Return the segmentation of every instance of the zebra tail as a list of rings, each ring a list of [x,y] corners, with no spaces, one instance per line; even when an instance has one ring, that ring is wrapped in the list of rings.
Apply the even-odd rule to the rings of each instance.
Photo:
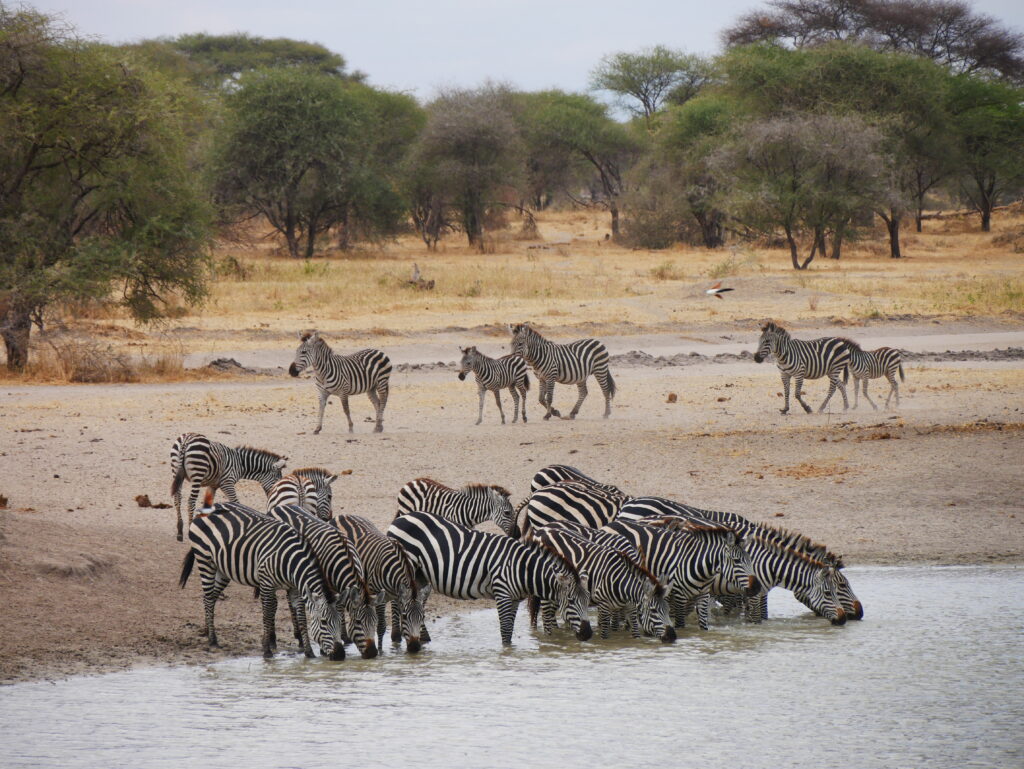
[[[609,389],[610,394],[614,397],[616,394],[617,388],[614,379],[609,370],[607,373],[607,378]]]
[[[172,497],[179,493],[185,478],[185,472],[184,463],[182,460],[175,472],[175,473],[171,488],[171,493]]]
[[[184,588],[188,580],[194,565],[195,559],[195,552],[191,547],[183,560],[182,570],[179,581],[179,587]]]
[[[845,366],[843,372],[843,382],[845,386],[848,383],[849,379],[849,366]]]
[[[530,387],[530,380],[529,375],[524,373],[523,378],[523,384],[524,390],[529,391]]]
[[[899,373],[901,381],[905,381],[904,368],[903,370],[902,362],[900,362],[898,368]]]

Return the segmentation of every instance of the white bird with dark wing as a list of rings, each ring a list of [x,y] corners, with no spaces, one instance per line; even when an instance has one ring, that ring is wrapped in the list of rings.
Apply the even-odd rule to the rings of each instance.
[[[713,286],[705,291],[706,294],[714,296],[722,300],[722,293],[735,290],[731,288],[722,288],[722,283],[718,282]]]

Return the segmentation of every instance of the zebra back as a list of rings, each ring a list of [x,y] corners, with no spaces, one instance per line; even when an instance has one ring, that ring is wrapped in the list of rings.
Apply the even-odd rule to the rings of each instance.
[[[300,343],[294,360],[289,369],[291,376],[297,376],[311,366],[316,384],[328,392],[348,395],[388,389],[392,367],[389,357],[380,350],[369,348],[347,355],[336,354],[316,330],[300,334]]]
[[[629,498],[627,494],[614,485],[600,482],[585,474],[575,467],[562,464],[555,464],[544,467],[536,473],[531,480],[531,492],[564,481],[570,481],[580,483],[599,490],[613,496],[621,496],[623,503]]]
[[[843,371],[850,359],[850,349],[845,339],[834,337],[823,337],[809,341],[794,339],[784,327],[770,321],[762,325],[762,331],[754,361],[760,363],[770,354],[774,355],[779,369],[789,374],[807,379],[814,379],[826,376],[832,377]]]
[[[268,494],[267,507],[268,513],[276,507],[287,505],[294,505],[302,508],[311,514],[317,514],[317,492],[312,480],[296,476],[293,472],[275,483]]]
[[[398,515],[420,511],[435,514],[461,526],[472,528],[487,520],[491,520],[506,534],[515,538],[519,537],[515,511],[509,499],[511,493],[499,485],[469,484],[458,491],[429,478],[417,478],[403,485],[398,494]]]
[[[557,520],[569,520],[594,528],[599,528],[614,519],[618,514],[621,503],[619,497],[607,493],[582,483],[571,481],[562,481],[534,491],[530,496],[525,506],[526,514],[523,530]]]
[[[583,382],[592,374],[601,377],[606,376],[610,395],[615,395],[615,383],[608,371],[608,352],[603,343],[596,339],[582,339],[560,344],[546,339],[526,322],[509,327],[512,334],[512,353],[522,356],[534,369],[541,378],[571,384]]]

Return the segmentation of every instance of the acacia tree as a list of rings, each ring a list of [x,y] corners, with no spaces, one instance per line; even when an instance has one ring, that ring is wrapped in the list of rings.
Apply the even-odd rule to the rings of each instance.
[[[182,295],[189,303],[204,297],[209,230],[209,208],[189,169],[182,96],[170,85],[126,60],[120,52],[84,42],[50,18],[30,10],[11,10],[0,4],[0,291],[6,292],[0,327],[5,343],[8,369],[21,370],[27,364],[32,323],[42,326],[43,310],[57,302],[74,299],[110,299],[113,288],[120,287],[120,301],[137,319],[148,320],[161,316],[168,294]]]

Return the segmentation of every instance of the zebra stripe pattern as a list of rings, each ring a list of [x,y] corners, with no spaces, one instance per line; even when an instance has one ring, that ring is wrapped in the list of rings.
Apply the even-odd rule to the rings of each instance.
[[[613,484],[601,483],[574,467],[561,464],[554,464],[543,468],[534,475],[531,481],[531,492],[565,481],[575,482],[604,492],[608,495],[620,497],[623,503],[630,497]]]
[[[526,394],[529,389],[529,379],[526,361],[519,355],[507,355],[497,359],[491,358],[480,352],[474,347],[460,348],[462,355],[458,377],[463,382],[469,372],[473,372],[477,386],[479,399],[479,410],[476,425],[481,425],[486,391],[492,392],[500,414],[502,424],[506,423],[500,397],[500,390],[508,388],[514,403],[514,412],[513,423],[518,422],[521,400],[523,424],[527,423],[526,406]]]
[[[762,332],[754,359],[759,364],[770,354],[774,356],[781,375],[785,399],[784,408],[779,411],[783,414],[788,414],[790,406],[790,380],[796,378],[795,398],[808,414],[813,410],[801,397],[804,380],[828,377],[830,384],[828,392],[818,411],[823,412],[837,387],[842,394],[845,411],[849,407],[845,385],[839,378],[845,374],[850,357],[850,348],[845,340],[833,337],[825,337],[809,341],[793,339],[785,329],[773,322],[767,322],[761,327]]]
[[[895,396],[896,407],[899,408],[899,390],[896,378],[897,371],[901,381],[905,381],[900,350],[888,347],[881,347],[872,351],[865,351],[855,341],[844,339],[850,352],[849,373],[854,379],[854,410],[858,405],[859,384],[863,381],[863,395],[876,412],[878,407],[868,396],[868,384],[870,379],[885,377],[890,382],[890,390],[885,401],[885,409],[889,408],[890,399]]]
[[[354,431],[348,400],[350,395],[366,393],[375,409],[376,421],[374,432],[383,432],[383,414],[388,400],[390,375],[392,370],[390,360],[381,350],[365,349],[349,355],[339,355],[334,353],[316,330],[300,334],[300,343],[294,360],[289,369],[290,376],[297,377],[308,368],[312,367],[319,397],[318,422],[313,434],[319,434],[322,428],[324,412],[329,396],[334,394],[340,398],[350,433]]]
[[[616,518],[622,503],[621,498],[581,483],[572,481],[563,481],[537,490],[531,494],[525,505],[526,513],[523,526],[524,533],[532,527],[542,526],[553,521],[569,520],[592,528],[600,528]]]
[[[676,637],[670,616],[665,589],[643,565],[639,559],[635,560],[623,550],[596,542],[590,537],[576,535],[564,527],[555,525],[536,528],[530,534],[530,541],[558,553],[562,559],[572,564],[576,571],[587,575],[587,585],[591,600],[598,608],[599,627],[601,638],[608,638],[614,616],[623,611],[629,615],[634,637],[639,637],[640,626],[650,635],[660,635],[663,642],[672,643]]]
[[[268,510],[284,505],[294,505],[304,509],[322,520],[329,521],[333,520],[333,499],[332,484],[339,477],[323,468],[298,468],[274,484],[268,496]]]
[[[398,496],[398,515],[420,511],[435,514],[461,526],[472,528],[487,520],[491,520],[510,537],[519,538],[520,534],[516,521],[516,513],[509,499],[510,493],[499,485],[469,484],[458,491],[428,478],[418,478],[405,484],[400,490]]]
[[[399,643],[405,638],[407,651],[414,654],[420,650],[422,642],[429,641],[429,635],[423,637],[425,592],[418,590],[412,565],[409,559],[395,541],[385,536],[367,518],[351,515],[338,515],[337,520],[338,526],[348,537],[362,561],[370,591],[377,596],[377,631],[378,645],[382,644],[386,626],[386,602],[392,602],[393,607],[392,642]]]
[[[238,497],[235,487],[238,481],[243,479],[257,481],[268,496],[272,487],[282,476],[282,469],[288,461],[286,457],[267,451],[244,446],[232,448],[213,441],[200,434],[186,433],[177,438],[171,449],[171,469],[174,476],[171,488],[177,515],[176,537],[179,542],[183,540],[183,526],[181,512],[181,488],[186,479],[191,485],[187,506],[188,521],[191,525],[201,487],[208,486],[214,493],[220,488],[230,502],[238,502]]]
[[[469,529],[429,513],[417,512],[396,517],[386,533],[398,542],[434,589],[450,597],[464,599],[490,598],[496,601],[503,645],[511,643],[516,613],[520,602],[530,595],[554,601],[580,641],[591,638],[592,631],[586,615],[588,597],[578,574],[554,554],[540,548],[525,545],[509,537]]]
[[[336,527],[313,516],[301,507],[285,505],[273,508],[268,515],[296,530],[312,549],[319,563],[329,591],[337,595],[339,609],[343,609],[351,619],[352,637],[363,658],[369,659],[377,656],[378,651],[374,641],[377,622],[377,607],[364,574],[364,568],[355,549],[346,535]]]
[[[209,507],[209,495],[208,506],[190,524],[188,532],[190,547],[183,563],[179,584],[184,589],[194,565],[198,565],[203,594],[206,634],[210,648],[218,646],[214,622],[214,610],[218,599],[230,581],[257,588],[262,606],[264,632],[262,640],[263,656],[270,659],[276,646],[275,618],[278,590],[285,590],[302,638],[302,646],[307,657],[314,656],[309,639],[316,638],[323,654],[340,661],[345,657],[341,629],[341,621],[313,550],[293,528],[239,504],[229,503]]]
[[[511,349],[513,354],[520,355],[531,365],[538,380],[539,401],[546,409],[545,420],[562,415],[553,407],[554,383],[576,384],[578,389],[578,399],[569,415],[570,420],[575,418],[588,393],[586,381],[591,374],[595,377],[605,398],[605,419],[611,414],[611,402],[616,392],[616,386],[608,367],[608,353],[603,343],[595,339],[583,339],[564,344],[553,343],[546,339],[525,322],[510,327],[512,335]]]

